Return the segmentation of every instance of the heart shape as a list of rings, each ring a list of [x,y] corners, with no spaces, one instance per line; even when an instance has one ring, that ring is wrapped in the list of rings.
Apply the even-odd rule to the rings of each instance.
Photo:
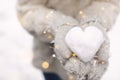
[[[78,26],[77,26],[73,28],[67,33],[67,34],[65,38],[65,41],[70,49],[75,53],[76,53],[76,54],[82,61],[87,62],[91,60],[95,55],[104,41],[105,39],[103,32],[99,29],[94,26],[90,26],[86,28],[83,30]]]

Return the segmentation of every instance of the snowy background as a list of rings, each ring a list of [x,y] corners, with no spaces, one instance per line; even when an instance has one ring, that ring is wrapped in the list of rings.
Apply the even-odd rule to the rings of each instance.
[[[0,80],[44,80],[43,77],[42,73],[41,71],[36,69],[31,65],[32,56],[32,36],[31,36],[22,28],[17,19],[15,10],[16,0],[0,0]],[[103,77],[102,80],[120,80],[120,44],[120,16],[119,16],[115,25],[114,24],[114,28],[108,33],[111,43],[110,56],[111,54],[110,60],[110,64],[106,73]]]

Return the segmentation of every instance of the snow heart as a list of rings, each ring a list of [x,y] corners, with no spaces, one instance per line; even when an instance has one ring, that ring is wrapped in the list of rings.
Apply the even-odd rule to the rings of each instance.
[[[105,39],[104,34],[100,31],[102,30],[100,30],[94,26],[90,26],[86,28],[83,30],[79,27],[75,26],[77,27],[72,28],[67,34],[65,38],[65,42],[66,42],[68,46],[71,50],[72,51],[75,53],[76,53],[76,54],[82,61],[87,62],[91,60],[95,55],[96,53],[97,52],[104,41]]]

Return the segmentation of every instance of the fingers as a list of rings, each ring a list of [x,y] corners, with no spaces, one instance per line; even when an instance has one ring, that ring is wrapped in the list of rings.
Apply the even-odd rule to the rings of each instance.
[[[64,70],[59,61],[56,57],[56,56],[53,50],[51,45],[49,43],[45,43],[41,41],[37,38],[35,38],[34,41],[34,55],[33,53],[34,56],[33,61],[33,65],[38,68],[41,69],[43,70],[41,71],[48,72],[52,72],[58,74],[63,80],[67,80],[68,78],[68,77],[65,70]]]
[[[97,54],[99,60],[107,62],[109,58],[110,45],[109,40],[107,38],[99,50]]]
[[[94,66],[92,66],[88,75],[88,79],[91,80],[100,80],[105,72],[106,72],[108,66],[108,62],[104,63],[106,64],[97,64]]]
[[[86,63],[85,64],[82,60],[81,62],[81,59],[75,56],[70,57],[72,56],[71,55],[72,51],[69,49],[64,40],[65,40],[64,37],[65,39],[65,34],[72,28],[74,27],[72,27],[67,29],[65,27],[67,26],[63,26],[62,28],[61,26],[59,33],[56,34],[55,41],[55,49],[58,59],[63,62],[62,64],[64,68],[67,72],[68,73],[73,75],[77,75],[76,76],[75,78],[79,80],[82,79],[87,78],[93,80],[99,80],[105,72],[107,68],[108,64],[108,60],[109,56],[108,58],[109,52],[109,48],[105,46],[109,45],[109,41],[106,37],[106,35],[103,31],[103,33],[105,37],[106,38],[104,42],[97,53],[96,52],[96,56],[90,61]],[[68,55],[68,58],[65,56]],[[96,57],[97,55],[97,59]]]
[[[49,66],[49,62],[50,63],[53,61],[52,54],[54,54],[54,53],[50,47],[49,44],[41,42],[42,41],[38,41],[40,40],[35,38],[34,41],[34,52],[33,56],[34,54],[33,62],[34,66],[37,66],[35,67],[40,68],[44,70],[48,70],[48,67],[50,70]],[[45,67],[42,65],[44,62],[48,62],[47,67],[43,68]]]
[[[54,49],[57,55],[58,59],[59,59],[64,62],[64,60],[70,57],[72,53],[71,51],[66,44],[65,39],[65,37],[68,31],[72,28],[74,27],[70,25],[62,25],[58,30],[55,36],[55,49]]]

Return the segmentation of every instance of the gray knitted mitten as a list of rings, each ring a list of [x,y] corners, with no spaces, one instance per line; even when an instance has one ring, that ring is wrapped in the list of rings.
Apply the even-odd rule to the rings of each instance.
[[[107,31],[109,31],[114,23],[119,12],[119,4],[120,0],[18,0],[17,9],[18,18],[20,21],[22,25],[34,38],[34,55],[33,62],[34,66],[46,72],[52,72],[56,73],[64,80],[69,80],[67,79],[74,80],[100,80],[102,76],[105,72],[107,68],[108,64],[109,52],[109,40],[107,37]],[[66,42],[66,36],[77,27],[79,29],[78,33],[80,33],[84,34],[84,32],[92,33],[91,37],[88,33],[88,39],[85,38],[85,40],[87,44],[85,44],[83,39],[82,37],[79,41],[83,42],[84,44],[80,43],[76,41],[75,45],[80,44],[78,48],[74,47],[74,45],[72,41],[71,42],[71,44]],[[69,40],[79,40],[77,39],[79,38],[73,39],[76,35],[71,35],[73,37]],[[87,40],[90,41],[89,39],[93,39],[92,43],[87,43]],[[89,55],[84,54],[87,52],[93,55],[92,56],[88,54]],[[100,35],[104,38],[103,42],[98,42],[103,39]],[[94,33],[94,31],[98,31],[98,33]],[[96,35],[99,34],[99,36],[94,36],[92,35]],[[72,33],[73,34],[75,34],[76,31]],[[84,52],[82,53],[78,53],[82,51]],[[96,45],[96,43],[101,45]],[[91,46],[92,47],[87,47],[87,46]],[[81,34],[80,35],[83,37]],[[92,45],[87,45],[90,44]]]

